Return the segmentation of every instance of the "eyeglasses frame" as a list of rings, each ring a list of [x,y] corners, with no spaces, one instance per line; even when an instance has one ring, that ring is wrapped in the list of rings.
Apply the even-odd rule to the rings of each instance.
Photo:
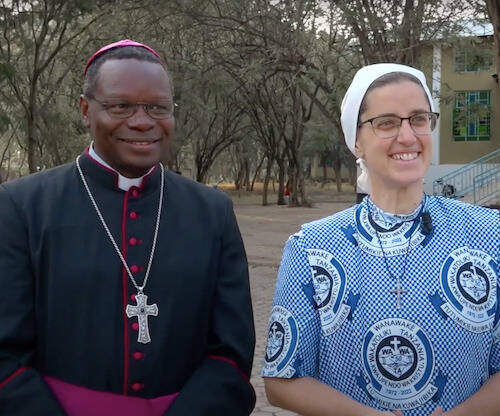
[[[408,117],[401,117],[394,115],[385,115],[377,116],[359,123],[357,127],[360,128],[365,124],[369,122],[371,124],[373,132],[378,138],[383,139],[391,139],[395,137],[399,134],[402,124],[404,120],[408,120],[410,127],[415,134],[419,135],[423,135],[425,134],[415,132],[411,123],[410,119],[416,116],[424,114],[432,114],[436,116],[436,124],[439,118],[440,113],[434,112],[423,112],[417,113],[412,115]],[[385,137],[381,137],[376,134],[375,129],[373,125],[374,120],[382,117],[390,117],[399,118],[400,122],[397,133],[391,136]],[[435,127],[433,128],[429,134],[424,135],[430,135],[434,131]]]
[[[156,104],[145,102],[128,102],[124,101],[124,103],[129,104],[133,104],[134,108],[133,112],[129,115],[125,116],[119,116],[115,114],[111,114],[108,110],[110,106],[109,102],[99,100],[92,96],[88,97],[85,97],[89,100],[97,101],[96,102],[101,105],[106,112],[111,118],[122,119],[126,119],[133,116],[137,111],[139,106],[141,106],[143,110],[151,119],[156,120],[165,120],[170,118],[174,116],[173,110],[168,116],[162,117],[156,117],[150,114],[147,108],[148,105],[151,106]]]

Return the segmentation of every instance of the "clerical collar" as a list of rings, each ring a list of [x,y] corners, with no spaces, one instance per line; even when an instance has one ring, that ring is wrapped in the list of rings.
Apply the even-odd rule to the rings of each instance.
[[[122,175],[101,158],[94,150],[94,145],[93,141],[89,147],[89,156],[99,163],[103,165],[109,169],[117,173],[118,177],[118,188],[124,191],[128,191],[132,186],[139,187],[141,186],[143,178],[149,174],[155,168],[154,166],[144,175],[140,177],[136,178],[128,178]]]

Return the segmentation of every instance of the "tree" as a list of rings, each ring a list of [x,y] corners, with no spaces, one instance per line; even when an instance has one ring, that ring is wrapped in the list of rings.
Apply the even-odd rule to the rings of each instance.
[[[0,4],[0,22],[4,40],[0,45],[0,57],[3,62],[3,72],[10,95],[16,103],[18,114],[22,114],[25,121],[23,125],[25,137],[22,143],[27,155],[29,172],[35,172],[38,168],[37,157],[44,145],[39,131],[44,130],[42,115],[53,103],[56,95],[69,71],[81,57],[76,52],[85,40],[83,36],[100,18],[104,12],[90,14],[90,7],[96,3],[77,0],[33,0],[29,1],[13,0],[2,0]],[[75,48],[65,62],[60,59],[61,55],[71,47]]]
[[[449,34],[458,31],[460,27],[460,23],[471,18],[471,7],[468,1],[462,0],[443,2],[439,0],[409,0],[388,2],[384,0],[354,0],[347,2],[340,0],[330,0],[341,12],[342,20],[353,32],[364,60],[364,64],[369,64],[383,62],[394,62],[419,67],[420,54],[418,48],[424,42],[439,37],[443,38]]]

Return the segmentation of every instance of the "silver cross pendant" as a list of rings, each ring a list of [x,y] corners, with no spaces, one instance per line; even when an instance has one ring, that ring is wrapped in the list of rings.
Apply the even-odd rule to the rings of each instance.
[[[397,296],[397,309],[401,309],[401,295],[406,293],[406,290],[402,288],[401,287],[399,279],[397,282],[397,287],[390,292],[394,294]]]
[[[138,293],[135,298],[137,305],[135,306],[131,305],[127,305],[126,310],[126,314],[128,318],[136,316],[138,317],[139,330],[138,337],[138,343],[148,344],[151,340],[149,332],[148,321],[148,316],[158,316],[158,309],[157,304],[147,305],[147,298],[149,297],[141,293]]]

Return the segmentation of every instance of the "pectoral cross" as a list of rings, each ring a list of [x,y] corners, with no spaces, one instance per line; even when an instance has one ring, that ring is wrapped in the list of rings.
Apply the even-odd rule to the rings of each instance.
[[[397,296],[397,309],[401,309],[401,295],[406,293],[406,290],[402,288],[401,289],[400,281],[401,280],[397,279],[397,287],[390,292],[394,294]]]
[[[158,309],[157,304],[147,305],[147,298],[149,297],[141,293],[138,293],[135,298],[137,305],[135,306],[131,305],[127,305],[126,310],[126,314],[129,319],[134,316],[138,317],[139,330],[138,337],[138,343],[148,344],[151,340],[149,332],[148,321],[148,316],[158,316]]]

